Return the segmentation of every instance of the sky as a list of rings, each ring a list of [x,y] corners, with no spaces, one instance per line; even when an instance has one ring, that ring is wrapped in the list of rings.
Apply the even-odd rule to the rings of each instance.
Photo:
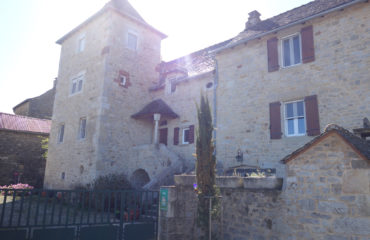
[[[58,69],[60,50],[60,45],[54,43],[60,38],[103,7],[108,0],[0,0],[0,112],[13,113],[12,108],[27,98],[35,97],[52,88],[54,79],[58,76]],[[307,3],[311,0],[189,0],[128,0],[147,22],[158,30],[166,34],[168,38],[162,41],[162,60],[168,61],[234,37],[243,30],[250,11],[256,10],[260,12],[262,20]]]

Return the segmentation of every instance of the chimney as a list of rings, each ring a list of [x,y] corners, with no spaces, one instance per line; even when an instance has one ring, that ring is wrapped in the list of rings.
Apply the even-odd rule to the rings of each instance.
[[[255,10],[251,12],[250,11],[248,20],[245,25],[245,30],[246,30],[252,26],[253,26],[261,21],[259,17],[262,15],[257,11]]]

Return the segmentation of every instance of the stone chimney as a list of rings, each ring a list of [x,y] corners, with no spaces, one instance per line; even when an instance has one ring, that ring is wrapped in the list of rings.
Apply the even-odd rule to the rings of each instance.
[[[255,10],[251,12],[250,11],[248,21],[246,22],[245,27],[246,30],[252,26],[253,26],[261,21],[260,18],[261,14],[257,11]]]

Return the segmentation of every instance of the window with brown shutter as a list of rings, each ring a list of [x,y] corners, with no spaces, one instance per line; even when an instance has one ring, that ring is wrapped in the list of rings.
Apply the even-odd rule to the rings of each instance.
[[[175,127],[177,128],[174,128],[174,134],[173,143],[174,145],[178,145],[179,143],[179,132],[180,128],[179,127]]]
[[[268,62],[268,71],[271,72],[276,71],[279,69],[278,52],[278,39],[275,37],[268,40],[267,39],[267,44]]]
[[[311,25],[301,29],[302,49],[302,62],[305,63],[311,62],[315,60],[314,47],[313,30],[313,26]]]
[[[189,128],[189,144],[195,143],[194,142],[194,125],[190,125]]]
[[[315,136],[320,134],[320,128],[319,115],[318,106],[317,95],[311,95],[313,96],[309,96],[305,97],[305,105],[306,115],[307,131],[307,135],[310,136]]]
[[[281,123],[280,106],[281,106],[280,102],[273,102],[275,103],[270,103],[269,107],[270,111],[270,138],[273,139],[281,139],[282,132],[281,131]]]

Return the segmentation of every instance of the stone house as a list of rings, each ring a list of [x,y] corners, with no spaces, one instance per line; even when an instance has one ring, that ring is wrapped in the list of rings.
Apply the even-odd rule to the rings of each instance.
[[[39,96],[32,98],[27,99],[16,105],[13,109],[14,114],[36,118],[45,119],[51,119],[52,117],[53,106],[55,94],[56,78],[54,81],[53,88],[47,91]]]
[[[318,0],[262,21],[257,11],[252,11],[243,31],[233,38],[169,62],[161,62],[160,55],[161,40],[166,36],[148,24],[126,0],[111,0],[98,12],[57,41],[61,46],[60,65],[54,105],[48,157],[45,176],[45,187],[70,188],[76,184],[87,183],[101,175],[124,172],[133,182],[139,180],[141,186],[151,187],[159,185],[168,176],[194,169],[194,132],[197,127],[196,106],[201,91],[205,92],[212,104],[218,169],[220,173],[239,165],[250,167],[275,168],[279,176],[285,175],[285,166],[278,161],[321,133],[327,124],[336,123],[348,129],[362,128],[362,119],[370,115],[369,40],[369,2],[360,0]]]
[[[19,182],[26,183],[36,187],[42,187],[45,169],[46,160],[42,156],[45,151],[42,147],[42,140],[48,138],[51,125],[51,120],[32,118],[4,113],[0,113],[0,185],[6,185]]]

